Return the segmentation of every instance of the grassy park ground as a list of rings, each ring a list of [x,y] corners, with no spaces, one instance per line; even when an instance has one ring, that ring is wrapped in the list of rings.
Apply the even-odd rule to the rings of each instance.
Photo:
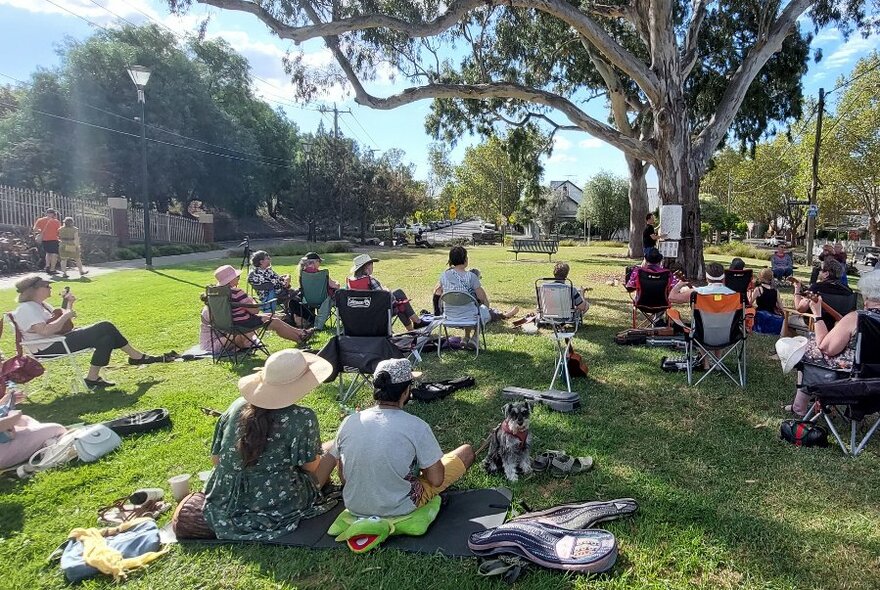
[[[683,374],[662,373],[658,364],[669,349],[615,346],[612,336],[629,322],[629,300],[622,288],[604,284],[627,264],[618,248],[563,247],[555,258],[570,262],[575,285],[593,285],[591,310],[575,344],[590,364],[590,378],[576,382],[584,404],[578,413],[560,414],[539,407],[532,416],[536,450],[559,449],[596,458],[594,471],[562,480],[539,474],[512,484],[515,497],[538,509],[566,501],[634,497],[642,507],[636,518],[607,524],[620,544],[620,559],[610,572],[595,577],[571,576],[534,569],[517,583],[517,588],[646,588],[877,589],[880,585],[880,441],[874,440],[859,459],[847,459],[836,449],[797,449],[778,440],[781,405],[790,401],[795,377],[782,375],[778,362],[769,359],[775,338],[756,335],[748,340],[749,385],[744,391],[718,376],[690,389]],[[73,527],[95,526],[97,509],[139,487],[167,486],[168,476],[206,470],[214,420],[198,410],[201,405],[223,410],[237,395],[236,380],[258,363],[236,369],[207,361],[131,367],[116,353],[107,377],[118,384],[109,390],[75,395],[67,393],[67,375],[53,364],[48,382],[37,381],[24,411],[40,420],[70,423],[99,421],[136,410],[163,407],[170,409],[174,428],[127,439],[116,452],[92,464],[72,464],[25,481],[0,478],[0,579],[4,588],[57,588],[66,585],[57,567],[47,565],[46,558]],[[349,552],[232,545],[174,547],[170,553],[125,583],[126,588],[451,588],[504,587],[476,576],[476,562],[382,550],[360,557]],[[473,374],[478,385],[432,405],[411,404],[408,409],[431,423],[443,447],[480,442],[500,418],[502,386],[547,387],[555,351],[546,334],[526,336],[509,326],[491,325],[488,350],[476,360],[467,351],[427,357],[422,367],[428,379]],[[81,325],[106,318],[115,322],[134,345],[151,352],[185,349],[197,342],[199,295],[216,264],[196,263],[156,272],[126,271],[73,285]],[[533,255],[517,262],[501,246],[470,249],[471,264],[482,269],[484,285],[495,307],[534,307],[534,280],[551,272],[545,256]],[[446,259],[446,251],[377,251],[376,275],[386,287],[403,288],[418,307],[430,308],[430,294]],[[303,400],[318,413],[324,438],[331,438],[340,422],[335,385],[325,385]],[[476,468],[461,481],[460,488],[508,485]],[[352,254],[330,254],[326,260],[332,276],[340,280],[348,270]],[[0,291],[3,311],[14,307],[14,292]],[[294,258],[275,258],[275,269],[288,273]],[[101,579],[84,583],[85,588],[104,588],[113,582]],[[6,333],[0,346],[9,355],[13,344]],[[277,351],[283,343],[272,334],[268,345]]]

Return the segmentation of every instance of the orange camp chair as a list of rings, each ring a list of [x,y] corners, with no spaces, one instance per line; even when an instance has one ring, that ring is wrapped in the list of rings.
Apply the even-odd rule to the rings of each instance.
[[[694,385],[698,384],[716,369],[725,374],[742,388],[746,387],[746,365],[745,348],[746,332],[744,324],[745,309],[741,294],[701,294],[695,291],[691,297],[692,319],[691,328],[686,340],[688,384]],[[709,366],[703,376],[693,383],[693,368],[703,362],[708,362]],[[725,359],[732,355],[736,360],[736,375],[725,363]]]

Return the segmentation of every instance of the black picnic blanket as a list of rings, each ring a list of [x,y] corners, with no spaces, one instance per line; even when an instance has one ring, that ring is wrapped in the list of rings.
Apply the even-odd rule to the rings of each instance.
[[[489,488],[487,489],[457,490],[444,492],[441,510],[425,535],[419,537],[399,535],[389,537],[381,546],[409,552],[433,554],[438,552],[448,557],[469,557],[473,556],[467,545],[470,534],[499,526],[504,523],[511,503],[512,493],[508,488]],[[303,520],[295,531],[272,541],[260,542],[265,544],[308,547],[315,549],[346,548],[346,543],[337,542],[325,533],[344,507],[341,502],[325,514],[309,519]],[[239,541],[175,539],[170,523],[162,529],[162,541],[167,542],[219,544],[237,543]]]

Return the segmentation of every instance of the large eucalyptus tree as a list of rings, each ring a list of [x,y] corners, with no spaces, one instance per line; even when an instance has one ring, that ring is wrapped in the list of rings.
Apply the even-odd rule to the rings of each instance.
[[[252,13],[280,37],[298,42],[321,37],[327,45],[360,104],[379,109],[391,109],[423,99],[478,99],[496,106],[531,104],[566,117],[568,127],[582,130],[622,150],[629,159],[653,165],[657,169],[662,203],[683,205],[685,241],[678,257],[689,275],[702,276],[703,260],[699,213],[699,181],[714,151],[726,136],[751,86],[774,55],[781,51],[787,38],[798,31],[798,19],[807,12],[815,25],[868,26],[863,4],[877,0],[692,0],[630,0],[608,4],[560,0],[404,0],[196,0],[219,8]],[[497,25],[511,9],[557,21],[573,36],[568,48],[595,54],[621,84],[632,85],[637,92],[620,94],[616,100],[642,116],[636,120],[638,131],[628,132],[589,115],[578,103],[577,94],[545,83],[513,64],[499,74],[479,68],[493,54]],[[699,62],[717,57],[700,53],[702,38],[715,37],[712,26],[717,20],[734,24],[727,37],[717,37],[717,52],[722,56],[730,45],[742,46],[734,69],[717,81],[717,101],[696,121],[688,97],[688,83]],[[376,96],[363,85],[376,75],[378,64],[389,63],[411,79],[415,85],[391,96]],[[291,59],[287,66],[306,97],[329,78],[323,70],[316,79],[301,60]],[[464,47],[481,54],[480,59],[464,60],[459,68],[449,56]],[[522,37],[534,53],[551,50],[540,38]],[[173,9],[185,9],[193,0],[168,0]],[[637,94],[644,97],[642,104],[630,105],[626,98]],[[631,36],[637,43],[621,43],[623,34]]]

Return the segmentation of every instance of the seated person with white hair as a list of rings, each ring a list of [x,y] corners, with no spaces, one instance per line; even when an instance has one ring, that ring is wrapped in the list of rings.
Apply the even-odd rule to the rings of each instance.
[[[670,293],[669,297],[670,303],[689,303],[693,291],[704,295],[711,294],[718,294],[723,295],[736,293],[724,284],[724,268],[720,263],[714,262],[706,265],[706,275],[707,285],[694,288],[689,286],[683,281],[676,284]]]
[[[829,331],[823,318],[822,299],[820,294],[815,301],[809,301],[810,311],[817,316],[815,323],[815,332],[810,335],[803,358],[811,363],[834,369],[851,369],[854,359],[858,312],[854,311],[847,314]],[[864,310],[870,313],[880,315],[880,270],[873,270],[862,275],[857,284],[864,301]],[[803,416],[809,408],[810,397],[799,387],[792,403],[783,408],[798,416]],[[798,384],[801,384],[801,374],[798,373]]]

